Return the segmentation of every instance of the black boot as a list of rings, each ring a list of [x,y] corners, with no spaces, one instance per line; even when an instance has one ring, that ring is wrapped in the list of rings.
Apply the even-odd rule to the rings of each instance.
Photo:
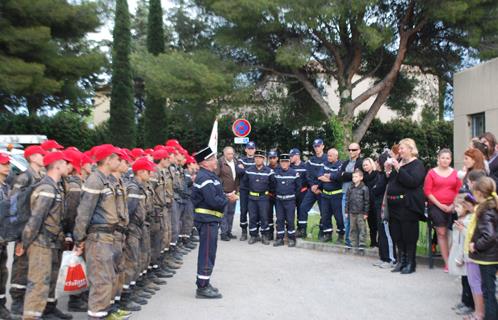
[[[240,241],[247,241],[248,237],[248,235],[247,228],[242,228],[241,234]]]
[[[406,264],[401,271],[401,274],[410,274],[415,272],[416,266],[415,258],[415,254],[407,254],[407,262]]]
[[[230,238],[231,239],[237,239],[237,237],[230,232],[229,231],[228,235]]]
[[[73,312],[87,312],[88,308],[88,306],[87,302],[82,299],[81,295],[71,295],[69,296],[68,305],[68,311]]]
[[[189,239],[191,238],[184,237],[186,238],[183,238],[183,242],[185,247],[192,250],[196,249],[197,245],[193,242]]]
[[[166,285],[167,283],[168,282],[159,278],[155,275],[155,272],[148,272],[148,277],[147,277],[150,282],[156,285]],[[157,289],[156,291],[158,291]]]
[[[142,310],[141,309],[141,307],[131,299],[131,292],[129,291],[123,291],[121,295],[121,299],[119,302],[119,309],[126,311],[130,311],[134,312]]]
[[[197,288],[196,293],[196,298],[201,299],[217,299],[222,298],[222,296],[220,292],[214,290],[212,287],[208,286],[207,286],[203,288]]]
[[[57,308],[57,301],[53,302],[47,302],[47,304],[43,313],[43,319],[48,319],[46,320],[52,319],[56,320],[57,319],[62,319],[69,320],[73,318],[74,317],[70,314],[63,313],[60,309]]]
[[[160,268],[156,268],[158,269],[154,269],[154,275],[158,278],[162,279],[166,278],[170,278],[173,277],[173,274],[165,271],[166,270],[164,270]]]
[[[8,320],[12,319],[11,316],[10,311],[5,307],[6,299],[4,298],[2,299],[0,299],[0,319],[3,319]]]
[[[248,244],[252,245],[253,244],[257,242],[258,242],[258,238],[254,236],[251,236],[248,242]]]
[[[220,240],[223,241],[229,241],[231,240],[229,236],[227,235],[229,234],[221,234],[220,236]]]
[[[283,246],[284,244],[284,240],[279,238],[279,239],[276,240],[273,244],[274,247]]]
[[[395,266],[391,271],[392,272],[401,272],[403,268],[407,265],[407,258],[406,253],[403,252],[398,255],[400,257],[398,262]]]
[[[296,232],[296,237],[299,238],[306,238],[307,234],[306,231],[306,227],[300,226],[299,226]]]
[[[261,240],[262,244],[267,245],[271,244],[270,243],[269,236],[268,234],[263,234]]]

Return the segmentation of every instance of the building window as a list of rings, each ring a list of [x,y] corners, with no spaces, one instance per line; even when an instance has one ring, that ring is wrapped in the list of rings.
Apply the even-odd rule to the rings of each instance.
[[[484,133],[485,131],[485,113],[480,113],[476,114],[470,115],[471,121],[471,131],[472,137],[477,137]]]

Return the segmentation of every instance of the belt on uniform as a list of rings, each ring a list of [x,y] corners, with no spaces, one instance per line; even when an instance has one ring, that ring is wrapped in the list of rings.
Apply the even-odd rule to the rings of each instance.
[[[323,190],[322,193],[324,193],[326,195],[336,195],[341,193],[344,191],[341,189],[337,190],[329,191]]]
[[[401,195],[391,196],[388,195],[386,196],[388,200],[399,200],[404,198],[404,195]]]
[[[117,225],[101,225],[95,224],[97,225],[91,225],[88,230],[88,233],[97,233],[99,232],[104,233],[108,233],[110,234],[115,233],[113,232],[117,230]]]
[[[262,192],[256,192],[250,191],[249,194],[251,196],[258,197],[262,196],[269,195],[269,192],[268,191]]]
[[[290,199],[294,199],[295,197],[295,195],[293,194],[291,195],[276,195],[277,200],[278,199],[285,200]]]
[[[119,232],[123,234],[126,234],[127,230],[127,228],[119,225],[118,224],[115,228],[115,231]]]
[[[218,211],[202,208],[195,208],[194,212],[199,214],[203,214],[210,215],[220,218],[223,218],[223,213]]]

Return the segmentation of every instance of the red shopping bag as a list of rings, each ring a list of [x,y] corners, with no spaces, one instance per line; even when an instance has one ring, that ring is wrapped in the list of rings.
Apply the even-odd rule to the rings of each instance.
[[[67,273],[64,285],[64,292],[71,292],[78,291],[82,289],[87,288],[87,281],[85,273],[83,267],[81,263],[77,263],[77,264],[68,266]]]

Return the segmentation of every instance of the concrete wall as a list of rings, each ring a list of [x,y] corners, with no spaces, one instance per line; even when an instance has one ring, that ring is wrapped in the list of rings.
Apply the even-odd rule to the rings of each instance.
[[[485,112],[485,130],[498,135],[498,101],[497,97],[498,89],[498,59],[494,59],[484,63],[455,74],[454,79],[454,142],[455,164],[458,169],[463,165],[463,154],[467,148],[471,139],[471,114]]]

